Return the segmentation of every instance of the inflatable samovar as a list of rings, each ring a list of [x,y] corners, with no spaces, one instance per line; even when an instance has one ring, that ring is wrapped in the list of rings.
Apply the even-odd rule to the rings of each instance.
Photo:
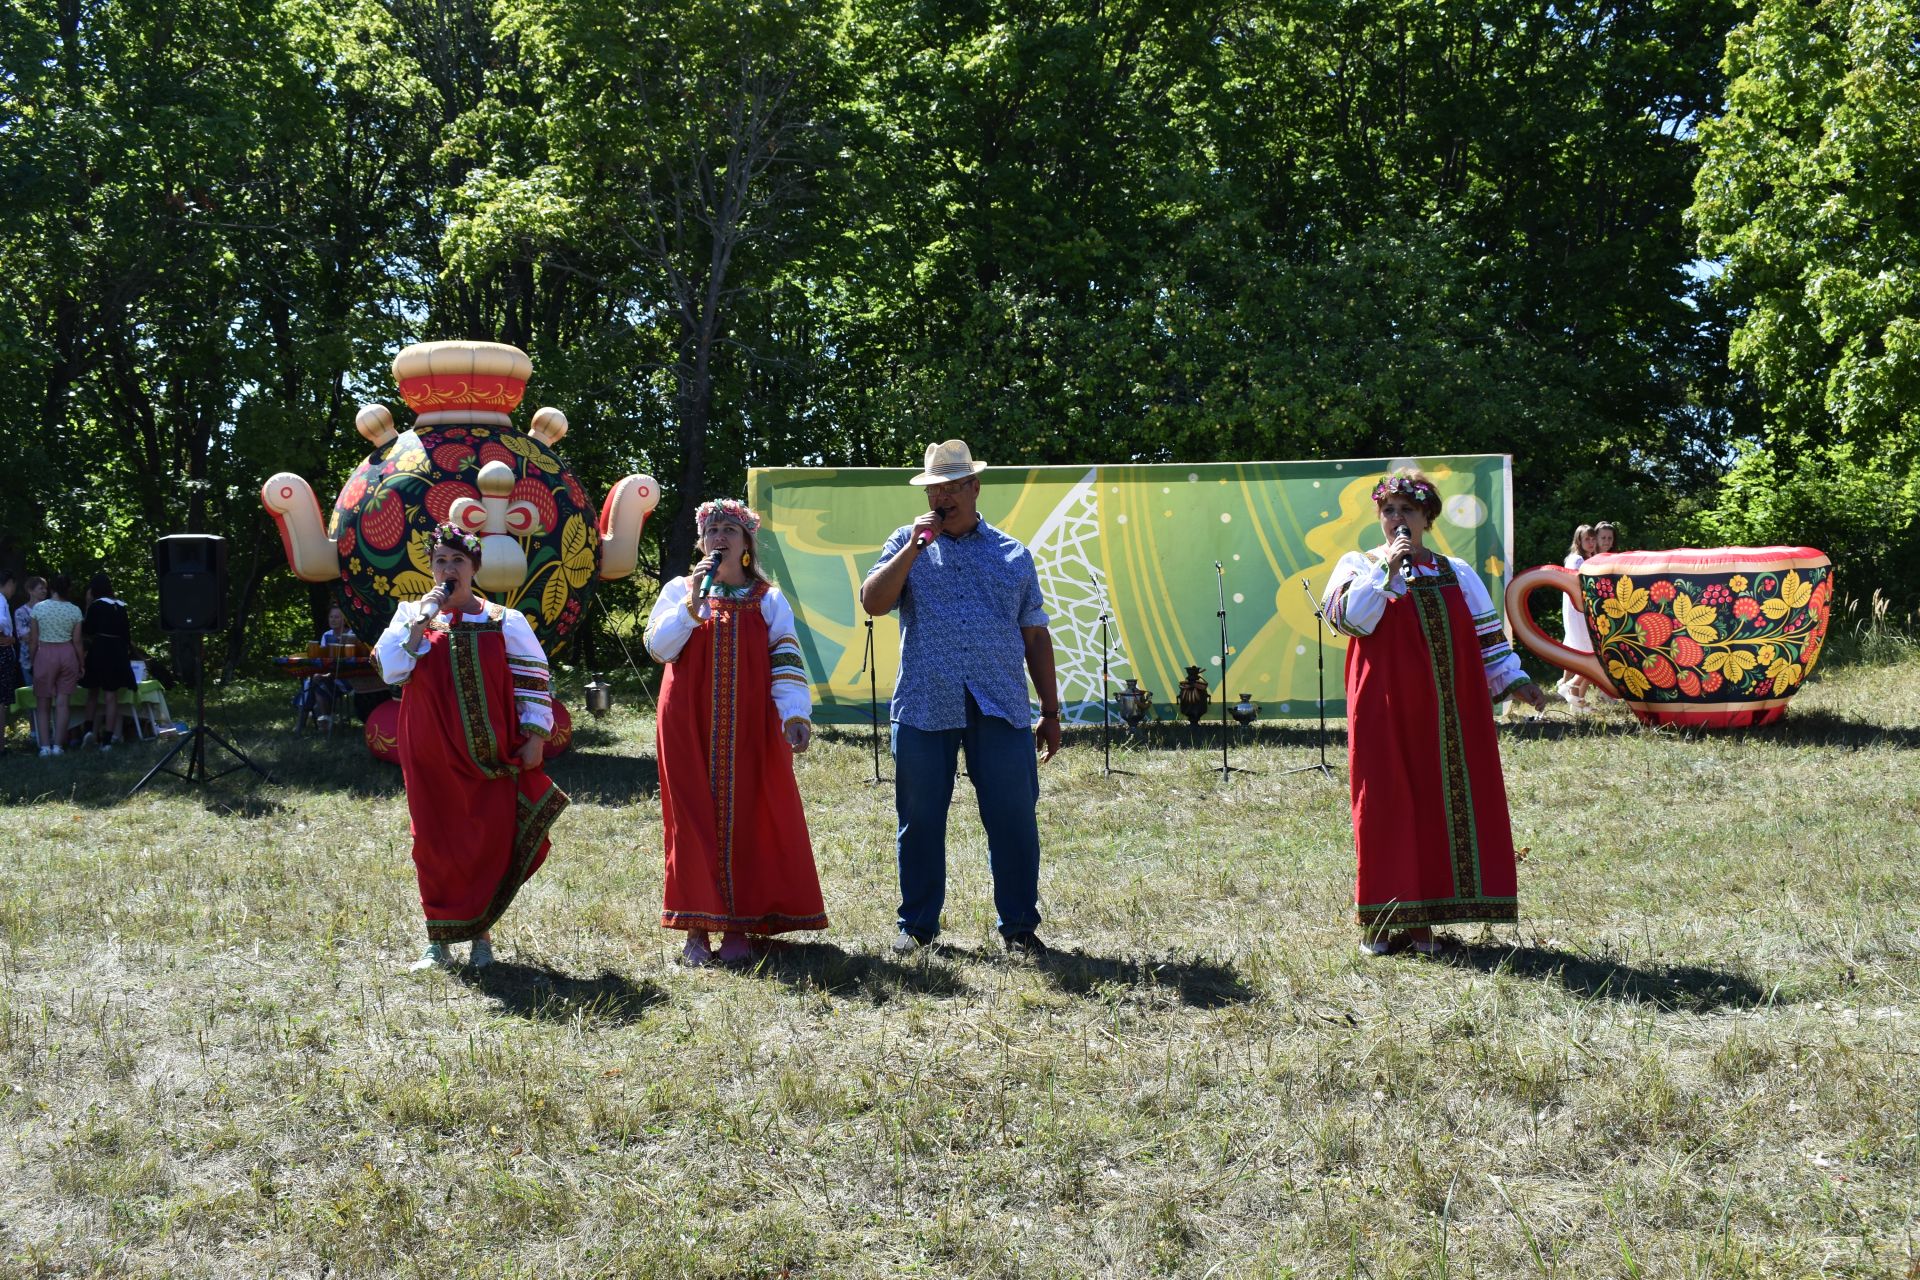
[[[331,583],[356,635],[371,645],[401,600],[415,600],[432,588],[428,539],[434,525],[451,520],[482,538],[482,563],[475,586],[492,600],[525,614],[550,657],[561,651],[584,617],[596,581],[621,579],[635,572],[644,522],[659,500],[659,487],[649,475],[629,475],[612,487],[595,522],[586,490],[553,451],[568,430],[564,414],[552,407],[539,408],[523,434],[509,417],[521,400],[533,366],[523,351],[506,344],[451,341],[410,345],[395,358],[392,369],[403,399],[416,416],[412,430],[399,431],[388,408],[374,403],[359,410],[355,426],[374,448],[343,486],[325,523],[312,487],[297,474],[280,472],[266,481],[260,497],[281,532],[288,565],[304,582]]]

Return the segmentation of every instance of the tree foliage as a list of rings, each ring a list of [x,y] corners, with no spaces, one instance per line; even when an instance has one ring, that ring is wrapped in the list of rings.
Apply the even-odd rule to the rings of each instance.
[[[1733,367],[1757,384],[1765,429],[1741,442],[1718,502],[1701,520],[1711,534],[1738,541],[1811,541],[1830,551],[1857,584],[1889,583],[1903,596],[1919,585],[1905,566],[1920,549],[1920,284],[1913,270],[1920,248],[1914,157],[1920,153],[1920,8],[1910,0],[1764,1],[1727,39],[1728,109],[1701,129],[1704,150],[1693,211],[1703,252],[1725,260],[1720,287],[1739,310],[1729,349]]]
[[[233,659],[280,644],[318,600],[286,575],[255,493],[265,474],[290,467],[327,490],[362,448],[350,425],[358,401],[393,398],[384,366],[403,343],[441,336],[509,340],[534,356],[533,400],[567,410],[569,461],[596,491],[637,468],[666,483],[644,562],[665,575],[689,559],[693,502],[740,486],[753,464],[906,464],[931,440],[960,434],[995,463],[1513,452],[1524,559],[1556,559],[1571,523],[1609,515],[1649,542],[1700,530],[1866,545],[1842,488],[1818,480],[1838,457],[1913,507],[1911,204],[1902,182],[1913,142],[1912,8],[1891,0],[1759,5],[1744,24],[1736,0],[1200,0],[1041,5],[1001,0],[269,0],[7,0],[0,44],[0,239],[10,267],[0,337],[24,390],[0,410],[23,494],[0,518],[0,560],[137,571],[156,531],[210,528],[235,541]],[[1702,247],[1727,265],[1711,284],[1695,260]]]

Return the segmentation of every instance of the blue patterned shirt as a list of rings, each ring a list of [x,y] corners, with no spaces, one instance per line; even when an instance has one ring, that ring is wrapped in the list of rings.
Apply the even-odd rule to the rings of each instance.
[[[890,710],[892,720],[924,731],[935,732],[966,727],[966,695],[970,692],[982,713],[1027,729],[1032,724],[1022,628],[1049,624],[1031,553],[1023,543],[980,520],[967,535],[938,537],[913,563],[899,601],[901,636],[900,666]],[[912,526],[902,526],[886,541],[879,564],[885,563],[907,546]]]

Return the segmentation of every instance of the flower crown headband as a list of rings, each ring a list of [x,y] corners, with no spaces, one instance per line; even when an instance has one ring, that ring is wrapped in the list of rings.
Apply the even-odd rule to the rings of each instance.
[[[481,541],[478,537],[450,522],[439,524],[433,531],[430,546],[447,545],[463,551],[476,560],[481,556]]]
[[[715,520],[726,519],[738,524],[749,534],[757,532],[761,522],[760,516],[744,503],[730,498],[721,498],[703,503],[696,509],[696,529],[703,536]]]
[[[1438,504],[1437,488],[1430,481],[1402,476],[1390,476],[1377,484],[1371,493],[1371,500],[1377,505],[1390,494],[1399,494],[1413,500],[1424,508]]]

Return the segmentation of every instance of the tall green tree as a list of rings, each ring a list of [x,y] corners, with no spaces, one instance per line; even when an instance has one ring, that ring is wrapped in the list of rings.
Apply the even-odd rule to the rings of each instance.
[[[626,393],[607,386],[599,397],[616,431],[625,426],[643,442],[634,463],[652,468],[668,487],[660,572],[679,573],[693,555],[693,507],[716,486],[737,489],[750,456],[746,379],[760,357],[758,335],[742,328],[741,319],[772,286],[804,224],[814,172],[832,156],[832,7],[814,0],[779,0],[743,6],[721,0],[500,0],[495,9],[498,36],[513,55],[510,73],[529,96],[511,111],[489,102],[465,128],[477,165],[455,197],[459,213],[445,237],[449,262],[461,278],[481,277],[513,257],[537,261],[550,295],[568,287],[584,295],[569,311],[604,381],[624,380]]]
[[[1693,211],[1702,252],[1724,261],[1718,287],[1738,311],[1730,352],[1732,364],[1758,388],[1765,429],[1742,441],[1716,505],[1700,522],[1708,535],[1738,542],[1807,542],[1824,547],[1861,591],[1881,586],[1908,600],[1920,589],[1911,565],[1920,548],[1920,222],[1914,167],[1920,141],[1920,9],[1911,0],[1761,0],[1750,18],[1727,38],[1725,63],[1730,82],[1726,111],[1700,128],[1704,152]]]

